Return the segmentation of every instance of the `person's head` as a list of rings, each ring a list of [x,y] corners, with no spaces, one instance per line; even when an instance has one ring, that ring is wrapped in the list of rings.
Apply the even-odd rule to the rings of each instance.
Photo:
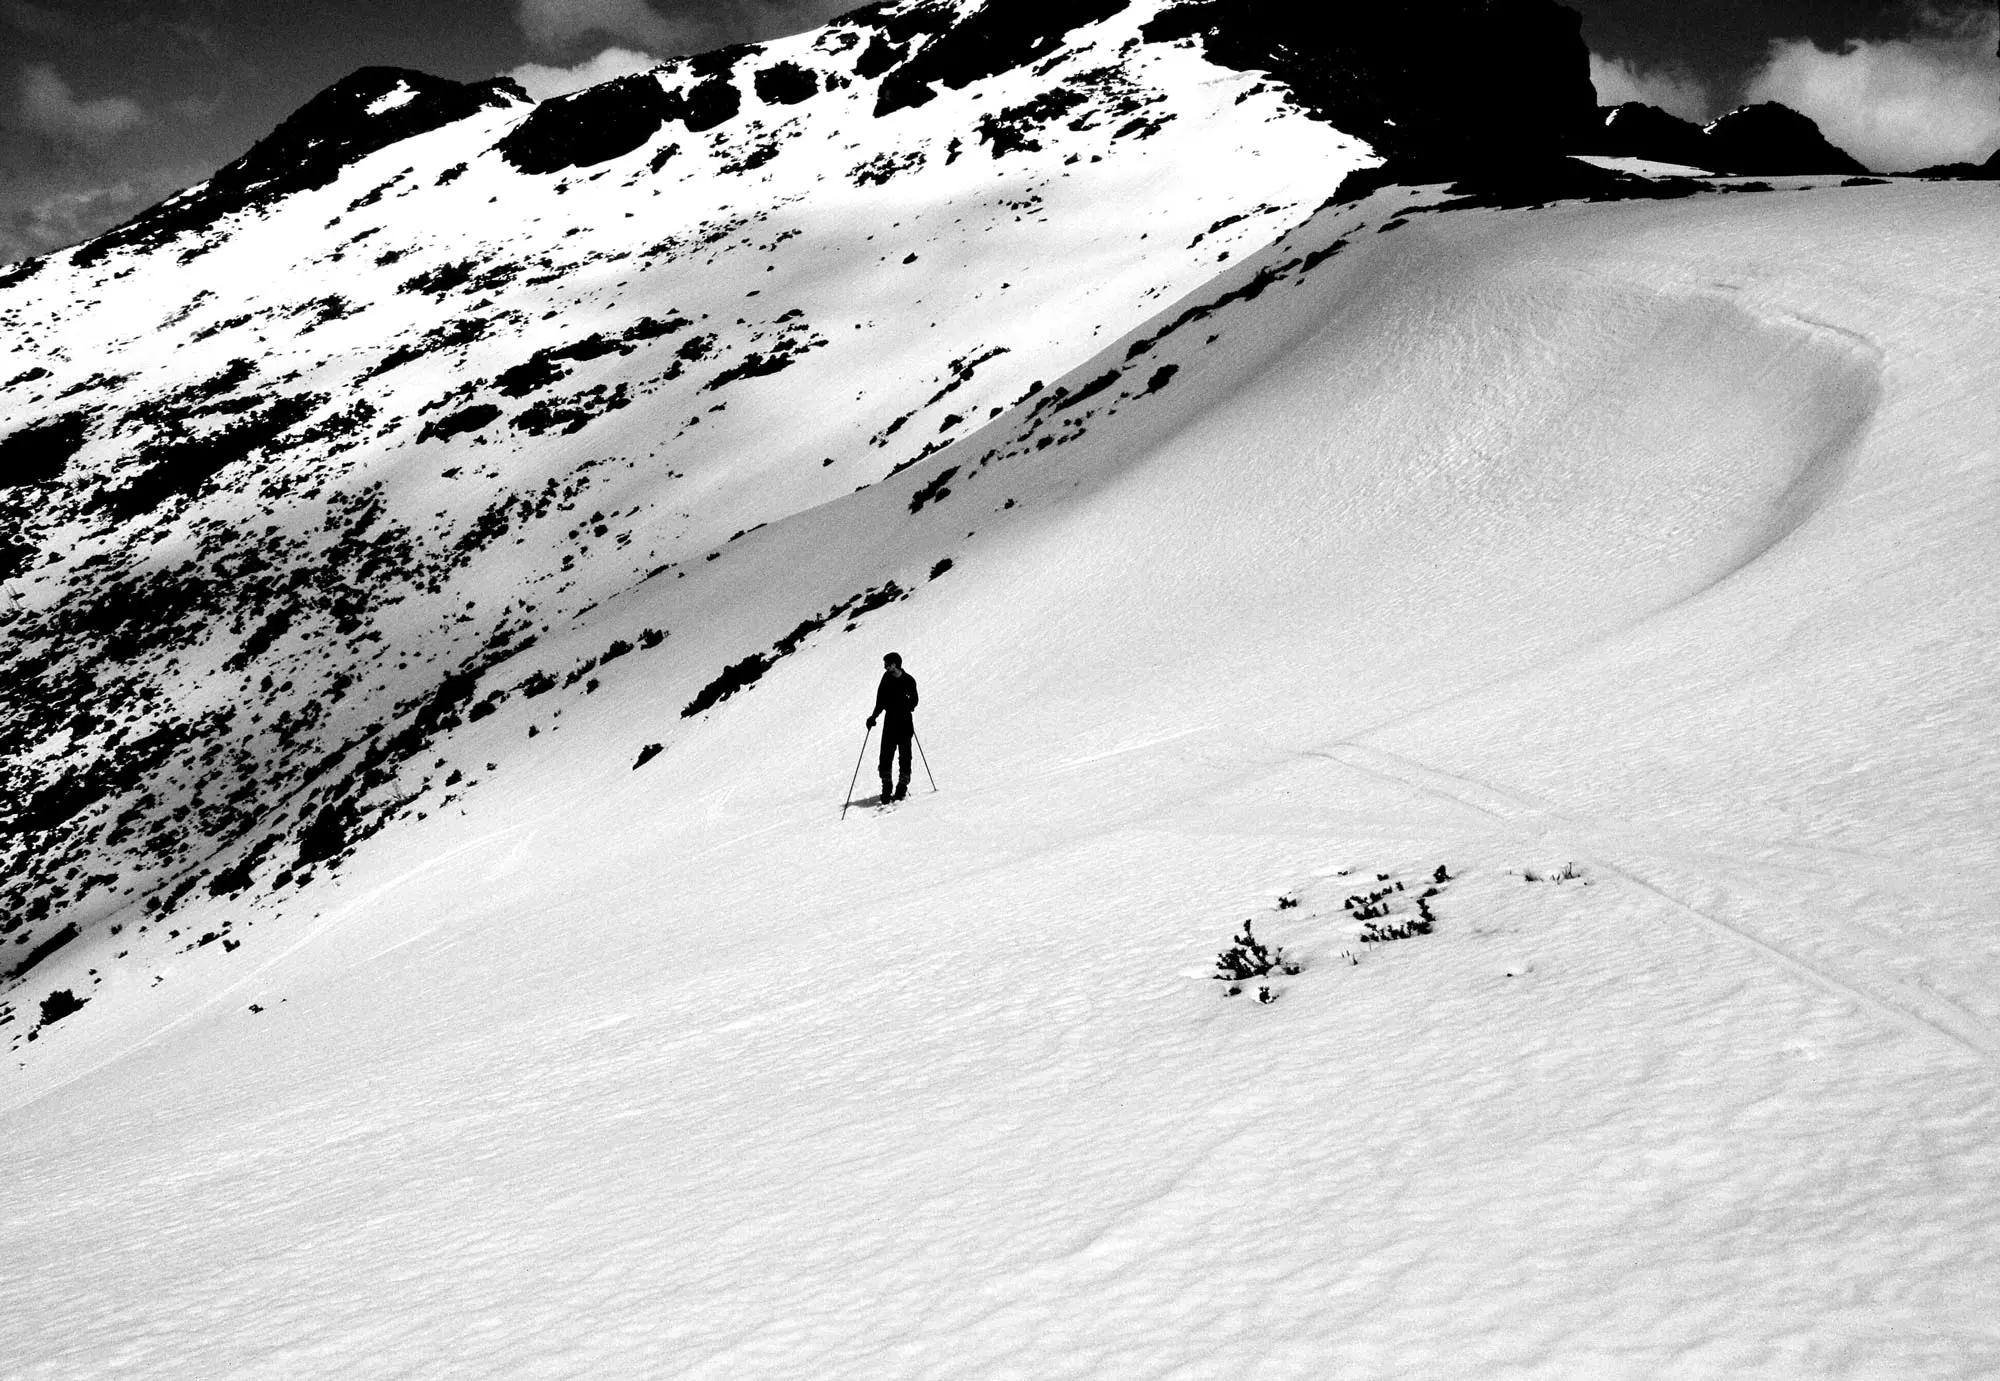
[[[886,671],[897,672],[902,671],[902,659],[899,653],[890,652],[883,655],[883,663]]]

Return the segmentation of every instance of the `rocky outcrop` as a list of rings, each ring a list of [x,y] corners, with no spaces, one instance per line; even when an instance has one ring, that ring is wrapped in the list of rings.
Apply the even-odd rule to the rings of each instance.
[[[1392,162],[1424,177],[1480,165],[1574,152],[1594,131],[1597,107],[1578,15],[1550,0],[1448,0],[1432,5],[1384,3],[1331,10],[1322,6],[1261,4],[1253,0],[1192,0],[1163,10],[1143,31],[1154,42],[1198,38],[1209,61],[1231,68],[1266,72],[1289,88],[1294,100],[1316,116],[1367,141]]]
[[[740,112],[743,98],[731,75],[736,60],[752,50],[741,46],[699,55],[686,63],[685,74],[697,79],[688,87],[662,85],[673,77],[644,73],[619,78],[545,102],[496,144],[495,149],[517,170],[531,174],[545,174],[607,162],[641,147],[671,121],[680,121],[689,132],[700,133],[728,122]],[[804,99],[817,86],[809,86],[800,95],[801,83],[780,72],[776,89],[793,101]],[[812,73],[792,67],[808,83],[815,82]]]
[[[1869,171],[1862,164],[1827,140],[1813,120],[1790,108],[1774,102],[1743,107],[1722,116],[1704,129],[1705,144],[1713,151],[1704,165],[1735,174],[1760,176],[1829,174],[1860,175]]]
[[[632,151],[647,142],[681,108],[652,75],[642,73],[616,79],[544,102],[496,144],[497,151],[519,171],[544,175],[572,167],[592,166]]]
[[[2000,181],[2000,149],[1982,163],[1961,162],[1918,169],[1907,175],[1934,180]]]
[[[755,72],[754,87],[760,99],[768,104],[779,105],[796,104],[812,97],[819,91],[819,77],[813,70],[791,62],[781,62]]]
[[[1652,106],[1634,102],[1602,109],[1598,132],[1579,149],[1604,156],[1639,158],[1705,169],[1719,174],[1760,176],[1861,175],[1869,170],[1826,139],[1814,121],[1778,102],[1742,107],[1701,128]]]
[[[1587,151],[1608,156],[1636,158],[1657,162],[1712,170],[1715,153],[1702,127],[1644,103],[1630,102],[1601,109],[1602,127],[1597,137],[1587,147]]]
[[[77,250],[72,262],[85,267],[117,249],[150,248],[208,230],[225,216],[264,206],[294,193],[327,185],[352,163],[390,145],[455,122],[484,109],[529,103],[525,92],[510,79],[464,84],[406,69],[369,66],[358,70],[314,97],[247,152],[206,182],[166,200]]]
[[[82,446],[87,436],[89,419],[84,412],[72,412],[0,436],[0,490],[37,484],[57,478],[72,457]]]
[[[952,12],[942,7],[913,7],[891,17],[869,10],[879,34],[868,49],[877,59],[904,52],[919,33],[931,33],[929,41],[883,78],[875,111],[877,117],[925,104],[935,97],[938,84],[954,90],[1038,60],[1053,52],[1073,30],[1123,11],[1129,0],[993,0],[949,28]]]

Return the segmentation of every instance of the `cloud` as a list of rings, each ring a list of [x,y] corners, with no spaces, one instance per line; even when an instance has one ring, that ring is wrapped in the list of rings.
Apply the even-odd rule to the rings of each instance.
[[[146,123],[148,118],[138,103],[119,96],[80,101],[52,66],[36,63],[22,69],[17,117],[20,126],[62,144],[100,148],[125,133]]]
[[[0,0],[0,21],[22,32],[43,37],[72,37],[76,28],[69,19],[59,12],[29,3],[25,0]]]
[[[0,215],[0,263],[41,254],[83,241],[123,221],[159,199],[157,191],[136,187],[131,181],[121,181],[112,185],[59,193],[22,207],[10,208]]]
[[[1647,71],[1624,59],[1607,59],[1593,52],[1590,56],[1590,74],[1600,105],[1612,105],[1635,101],[1657,107],[1686,120],[1704,124],[1710,117],[1713,101],[1706,84],[1685,71],[1663,67]]]
[[[659,52],[680,52],[681,28],[653,9],[645,0],[518,0],[517,17],[524,34],[538,49],[560,51],[587,37],[620,38],[644,50]]]
[[[612,39],[652,54],[675,55],[698,52],[734,43],[759,42],[811,28],[853,7],[853,0],[663,0],[661,9],[646,0],[516,0],[516,18],[524,34],[540,52],[569,53],[586,40]]]
[[[227,102],[227,96],[219,92],[210,96],[190,96],[174,101],[169,108],[182,119],[194,122],[204,122],[215,116]]]
[[[660,65],[661,59],[646,53],[615,46],[604,49],[595,56],[573,66],[565,67],[530,63],[514,69],[506,74],[518,81],[532,98],[538,101],[565,94],[621,76],[650,70]]]
[[[1813,118],[1829,139],[1872,168],[1893,172],[1958,161],[1983,161],[2000,143],[2000,14],[1983,5],[1979,10],[1950,13],[1929,10],[1917,11],[1914,31],[1907,39],[1850,42],[1832,53],[1804,40],[1775,42],[1766,66],[1752,79],[1747,94],[1752,101],[1779,101]]]

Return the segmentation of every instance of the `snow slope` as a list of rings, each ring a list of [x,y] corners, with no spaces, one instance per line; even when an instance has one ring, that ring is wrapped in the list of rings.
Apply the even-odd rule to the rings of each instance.
[[[440,815],[361,849],[289,949],[109,1063],[9,1116],[8,1181],[29,1191],[10,1223],[9,1329],[32,1377],[139,1368],[183,1375],[1985,1375],[1994,1366],[1995,972],[1992,931],[1990,575],[1992,211],[1984,189],[1896,186],[1519,212],[1418,214],[1199,322],[1238,350],[1161,342],[1192,377],[1032,465],[1018,416],[984,433],[992,462],[910,522],[925,467],[742,539],[729,607],[682,622],[710,662],[792,617],[789,581],[842,564],[851,583],[929,556],[935,528],[980,529],[934,586],[796,654],[634,773],[629,757],[679,706],[654,677],[617,677],[567,704],[563,741]],[[878,651],[901,648],[926,689],[920,725],[942,788],[887,816],[837,814]],[[1211,961],[1244,917],[1305,962],[1269,1006],[1221,996]],[[1435,933],[1364,945],[1344,898],[1405,881],[1392,918],[1443,863]],[[1321,215],[1241,277],[1323,248],[1398,193]],[[517,739],[511,708],[474,727]]]
[[[1223,264],[1130,250],[1168,288],[1057,331],[956,439],[893,475],[891,458],[829,490],[718,451],[669,574],[582,566],[528,656],[555,684],[529,695],[525,662],[480,685],[388,794],[456,765],[477,788],[432,791],[301,885],[267,886],[293,845],[257,863],[253,890],[192,890],[121,965],[78,943],[33,974],[91,998],[16,1050],[5,1125],[1,1325],[19,1375],[302,1376],[1988,1376],[1997,1368],[1995,793],[1996,194],[1982,185],[1802,185],[1773,192],[1502,211],[1402,187],[1336,206],[1300,190],[1289,230]],[[924,687],[918,725],[939,786],[891,812],[839,811],[883,649],[896,648]],[[717,415],[853,427],[804,357]],[[1214,963],[1246,920],[1295,962],[1227,997]],[[467,566],[451,599],[512,600],[545,566]],[[490,456],[472,433],[423,449],[513,477],[541,448]]]
[[[670,664],[685,703],[716,671],[659,643],[683,628],[640,620],[648,581],[708,588],[709,562],[742,533],[846,495],[950,444],[1301,217],[1374,155],[1255,76],[1210,66],[1189,44],[1142,41],[1154,3],[1055,22],[1049,56],[882,115],[877,92],[904,70],[870,58],[898,19],[860,16],[774,45],[701,56],[530,110],[505,100],[366,154],[324,182],[257,200],[242,164],[140,225],[39,265],[0,292],[7,405],[0,567],[15,578],[3,729],[11,823],[0,932],[23,960],[119,928],[137,968],[184,897],[291,889],[388,821],[433,810],[482,764],[432,754],[478,704],[535,690],[624,644]],[[259,176],[302,140],[369,142],[372,121],[412,118],[406,77],[377,69],[318,100],[332,112],[245,158]],[[646,102],[726,90],[738,113],[662,122]],[[619,113],[657,126],[626,146],[591,144]],[[33,972],[35,992],[9,994],[18,1049],[49,975]],[[219,193],[240,211],[158,241]],[[237,945],[243,937],[192,921],[169,939]],[[813,590],[793,621],[859,589]],[[554,120],[569,142],[517,141]]]

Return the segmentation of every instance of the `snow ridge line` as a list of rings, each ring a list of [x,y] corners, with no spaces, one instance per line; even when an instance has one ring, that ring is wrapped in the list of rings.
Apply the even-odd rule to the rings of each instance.
[[[1913,1032],[1935,1034],[1991,1065],[2000,1067],[2000,1037],[1982,1022],[1947,1001],[1919,999],[1906,1005],[1830,968],[1804,960],[1770,940],[1682,901],[1640,874],[1632,865],[1580,848],[1575,856],[1661,901],[1678,914],[1730,940],[1823,991],[1850,999]],[[1345,741],[1309,754],[1456,804],[1511,825],[1530,817],[1548,817],[1587,834],[1588,825],[1532,797],[1439,769],[1383,749]]]

